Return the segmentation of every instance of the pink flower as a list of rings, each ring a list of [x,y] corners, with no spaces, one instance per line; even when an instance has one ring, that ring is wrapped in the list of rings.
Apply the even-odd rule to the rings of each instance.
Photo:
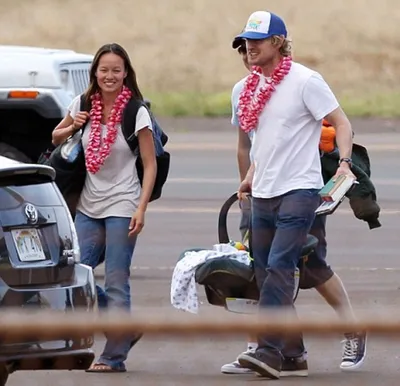
[[[247,133],[257,128],[259,116],[270,99],[277,86],[289,72],[291,67],[292,59],[291,57],[284,57],[280,62],[271,75],[271,80],[267,80],[265,85],[261,87],[257,94],[254,95],[260,80],[261,73],[262,71],[260,67],[254,67],[252,73],[247,78],[242,91],[239,97],[238,114],[240,127]]]

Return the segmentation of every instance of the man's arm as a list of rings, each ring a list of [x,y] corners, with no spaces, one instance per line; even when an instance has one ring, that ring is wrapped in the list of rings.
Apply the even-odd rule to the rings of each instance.
[[[255,169],[255,165],[253,161],[250,166],[245,177],[245,180],[251,185],[254,175]]]
[[[303,90],[303,99],[307,107],[313,116],[318,121],[322,121],[324,117],[336,130],[336,141],[339,149],[340,159],[350,159],[352,152],[352,131],[350,122],[341,108],[335,96],[330,88],[319,73],[314,73],[308,80]],[[338,168],[337,174],[351,174],[349,162],[342,162]]]
[[[339,150],[340,158],[351,158],[353,141],[352,136],[352,129],[351,124],[349,120],[346,115],[340,107],[338,107],[324,118],[335,128],[336,134],[336,139],[337,145]]]

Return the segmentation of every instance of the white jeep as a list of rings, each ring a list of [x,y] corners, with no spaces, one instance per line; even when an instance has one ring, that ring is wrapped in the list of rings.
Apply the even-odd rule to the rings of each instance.
[[[81,93],[87,88],[89,81],[89,71],[94,55],[81,54],[71,50],[54,49],[18,46],[0,46],[0,155],[23,162],[32,162],[36,163],[41,153],[51,146],[51,132],[64,116],[72,99]]]

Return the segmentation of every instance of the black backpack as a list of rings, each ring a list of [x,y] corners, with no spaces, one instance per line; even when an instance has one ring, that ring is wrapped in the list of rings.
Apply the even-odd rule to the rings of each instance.
[[[156,149],[156,154],[157,172],[152,194],[151,193],[150,202],[156,200],[161,197],[163,187],[167,179],[170,165],[170,153],[164,150],[163,148],[168,141],[168,137],[159,125],[153,114],[145,103],[139,100],[131,99],[128,103],[124,111],[121,126],[122,131],[126,141],[132,152],[137,154],[136,166],[138,176],[141,186],[143,182],[143,165],[140,155],[138,139],[135,134],[136,118],[137,113],[140,107],[145,107],[148,111],[152,120],[153,126],[153,137]],[[90,111],[90,103],[87,103],[84,93],[83,95],[82,93],[80,101],[80,111]]]

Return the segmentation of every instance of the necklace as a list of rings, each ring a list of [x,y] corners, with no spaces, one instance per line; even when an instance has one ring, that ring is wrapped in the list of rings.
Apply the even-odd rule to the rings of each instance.
[[[260,89],[256,95],[255,92],[260,81],[260,77],[262,73],[262,69],[259,67],[253,67],[251,73],[246,80],[242,91],[239,97],[238,112],[238,116],[241,129],[247,133],[257,128],[259,116],[276,89],[276,87],[284,78],[289,73],[292,62],[292,57],[283,57],[269,78],[266,78],[266,84],[260,88]]]
[[[101,120],[104,106],[99,92],[95,93],[91,98],[92,102],[92,107],[90,111],[91,128],[90,129],[88,144],[85,154],[86,165],[88,172],[93,174],[97,173],[111,152],[111,148],[116,140],[118,131],[117,126],[122,120],[122,115],[125,108],[131,97],[132,93],[126,86],[123,86],[121,91],[115,100],[106,124],[106,128],[107,132],[105,137],[102,142],[102,133]]]

